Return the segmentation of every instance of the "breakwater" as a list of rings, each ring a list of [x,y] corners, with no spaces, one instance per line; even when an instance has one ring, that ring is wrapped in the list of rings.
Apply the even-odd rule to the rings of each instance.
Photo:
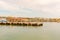
[[[4,22],[0,23],[0,25],[12,25],[23,26],[43,26],[43,23],[39,22],[41,23],[30,22],[32,23],[24,22],[12,22],[14,23],[9,22],[3,23]]]

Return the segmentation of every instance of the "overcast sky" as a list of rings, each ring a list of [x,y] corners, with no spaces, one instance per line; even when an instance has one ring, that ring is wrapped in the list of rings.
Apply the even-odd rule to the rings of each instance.
[[[24,17],[60,17],[60,0],[0,0],[0,16],[18,16],[21,17],[19,16]]]

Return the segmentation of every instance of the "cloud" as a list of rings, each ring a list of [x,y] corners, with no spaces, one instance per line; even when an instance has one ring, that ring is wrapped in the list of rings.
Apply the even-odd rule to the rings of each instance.
[[[56,2],[60,2],[59,0],[2,0],[2,1],[0,1],[0,6],[6,9],[12,9],[12,10],[16,10],[17,9],[17,10],[24,9],[24,8],[28,8],[28,9],[30,8],[34,10],[36,10],[37,9],[39,11],[39,10],[43,10],[44,9],[45,10],[45,9],[49,9],[53,7],[54,8],[55,6],[55,4],[58,5],[60,3],[56,4]],[[52,5],[52,4],[54,4]],[[53,5],[54,5],[54,6]]]
[[[13,5],[3,1],[0,1],[0,9],[3,10],[18,10],[19,8],[15,6],[13,6]]]
[[[11,13],[13,13],[14,14],[15,13],[16,15],[24,16],[24,15],[27,16],[27,15],[31,15],[31,16],[39,16],[40,15],[40,17],[56,17],[56,16],[59,17],[59,14],[60,14],[60,0],[0,0],[0,8],[1,10],[8,10],[11,11]],[[13,15],[11,14],[11,15]],[[32,14],[34,14],[32,15]],[[37,14],[35,15],[35,14]],[[15,12],[14,11],[15,11]],[[14,12],[14,13],[13,13]],[[17,13],[18,13],[18,14]]]

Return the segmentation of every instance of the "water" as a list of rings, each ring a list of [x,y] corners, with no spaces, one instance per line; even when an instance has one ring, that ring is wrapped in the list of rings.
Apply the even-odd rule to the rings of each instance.
[[[60,23],[42,23],[45,24],[41,27],[28,27],[16,26],[1,26],[0,24],[0,40],[60,40]]]

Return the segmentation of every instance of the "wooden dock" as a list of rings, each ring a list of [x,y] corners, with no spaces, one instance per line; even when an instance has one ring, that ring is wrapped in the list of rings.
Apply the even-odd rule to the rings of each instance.
[[[25,26],[43,26],[43,23],[39,22],[4,22],[6,23],[1,22],[0,25],[14,25]]]

